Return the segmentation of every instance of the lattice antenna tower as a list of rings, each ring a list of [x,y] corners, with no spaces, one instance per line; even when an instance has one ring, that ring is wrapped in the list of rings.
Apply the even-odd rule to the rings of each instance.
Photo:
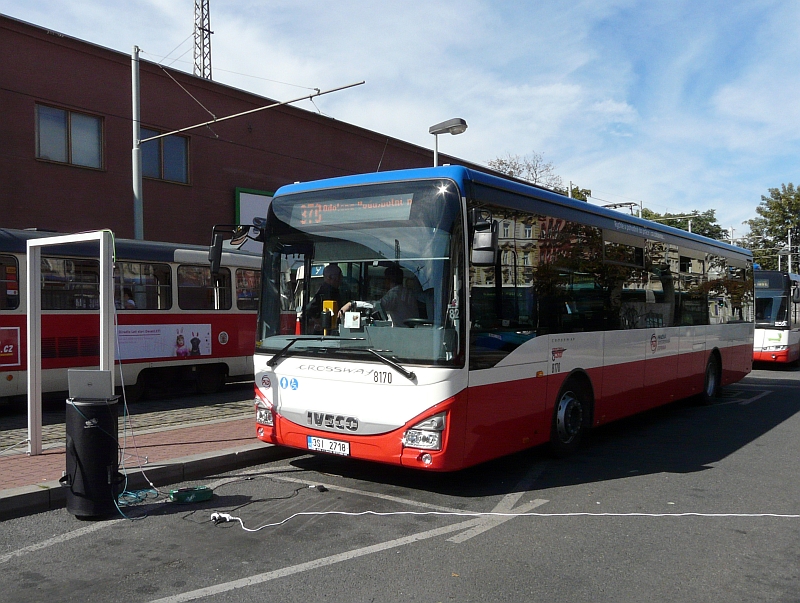
[[[209,0],[195,0],[195,15],[194,38],[195,43],[194,52],[194,74],[206,79],[212,80],[211,53],[211,36],[210,21]]]

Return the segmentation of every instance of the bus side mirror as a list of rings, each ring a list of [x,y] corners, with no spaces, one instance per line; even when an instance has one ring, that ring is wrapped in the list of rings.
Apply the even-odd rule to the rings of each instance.
[[[800,287],[796,286],[792,288],[792,301],[795,303],[800,303]]]
[[[217,275],[220,270],[222,247],[224,239],[222,234],[218,232],[213,232],[212,244],[209,248],[209,256],[210,270],[212,275]]]
[[[498,222],[493,220],[490,215],[487,219],[474,213],[472,225],[471,263],[475,266],[495,266],[499,247],[498,240]]]

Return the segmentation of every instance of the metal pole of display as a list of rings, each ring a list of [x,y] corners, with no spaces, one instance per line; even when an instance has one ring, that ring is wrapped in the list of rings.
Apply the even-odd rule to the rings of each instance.
[[[41,319],[42,306],[41,301],[41,247],[92,241],[99,241],[100,277],[99,295],[100,341],[100,369],[111,371],[113,387],[114,348],[115,334],[113,322],[114,313],[113,282],[113,234],[108,230],[96,232],[40,238],[27,241],[27,357],[28,421],[28,455],[39,455],[42,451]]]
[[[41,366],[41,260],[40,247],[31,245],[32,241],[27,242],[27,281],[28,285],[27,306],[27,363],[28,423],[28,455],[40,455],[42,451],[42,405]]]

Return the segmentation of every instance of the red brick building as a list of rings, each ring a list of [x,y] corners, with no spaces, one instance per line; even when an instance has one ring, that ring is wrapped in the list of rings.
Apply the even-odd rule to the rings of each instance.
[[[120,237],[133,238],[131,56],[0,15],[0,226],[12,228],[36,227],[65,233],[110,228]],[[246,189],[270,193],[286,183],[364,172],[432,165],[431,150],[291,106],[282,106],[143,144],[143,219],[145,239],[189,243],[208,244],[212,225],[235,220],[237,190]],[[219,118],[270,104],[273,100],[141,60],[140,71],[142,139],[213,119],[176,81]],[[439,162],[465,163],[445,155]]]

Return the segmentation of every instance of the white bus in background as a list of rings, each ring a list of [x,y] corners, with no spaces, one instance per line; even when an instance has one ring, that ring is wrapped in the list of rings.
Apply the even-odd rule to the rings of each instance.
[[[781,363],[779,364],[796,363],[800,358],[800,275],[786,272],[767,270],[755,270],[755,277],[755,327],[753,360],[759,362]]]

